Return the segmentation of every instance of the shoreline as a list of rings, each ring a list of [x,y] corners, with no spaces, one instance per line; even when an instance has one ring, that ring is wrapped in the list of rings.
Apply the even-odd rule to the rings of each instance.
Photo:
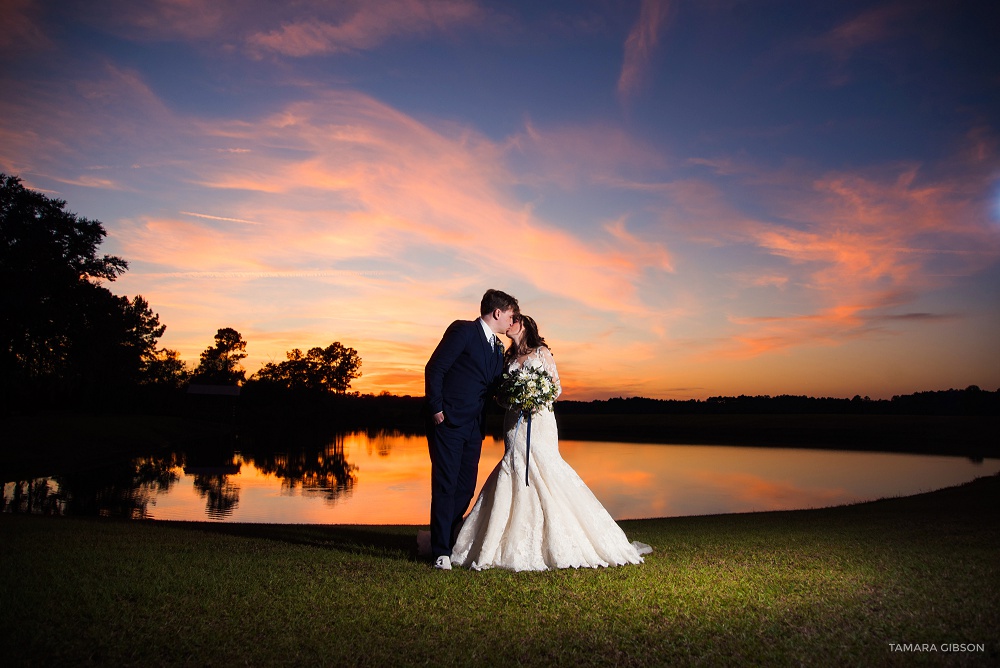
[[[737,520],[741,518],[838,512],[847,511],[884,510],[884,506],[902,503],[932,509],[936,512],[948,512],[966,508],[961,496],[974,493],[977,499],[991,499],[994,511],[1000,512],[1000,472],[976,477],[968,481],[936,489],[897,496],[888,496],[875,499],[808,508],[765,510],[753,511],[620,519],[614,522],[634,525],[648,523]],[[386,523],[380,524],[342,523],[280,523],[258,522],[225,522],[201,520],[179,520],[146,518],[134,519],[112,516],[68,515],[48,515],[40,513],[20,513],[4,512],[0,517],[46,517],[62,521],[103,521],[142,525],[171,526],[208,529],[223,532],[252,528],[265,533],[271,529],[353,529],[361,531],[381,529],[397,531],[427,529],[427,524]],[[932,503],[936,499],[948,499],[950,504]]]
[[[646,522],[666,522],[708,519],[716,519],[801,513],[823,512],[852,509],[861,509],[865,506],[898,501],[910,501],[933,495],[959,492],[965,487],[991,485],[1000,500],[1000,471],[998,473],[978,476],[968,481],[931,490],[896,496],[890,496],[867,500],[806,508],[763,510],[692,515],[660,516],[620,519],[615,519],[616,523],[636,524]],[[429,528],[427,524],[385,523],[379,524],[345,523],[275,523],[253,522],[215,522],[203,520],[135,519],[115,518],[130,522],[199,527],[268,527],[289,529],[296,527],[334,528],[339,527],[362,530],[366,528],[404,529],[421,530]],[[67,516],[81,518],[86,516]]]

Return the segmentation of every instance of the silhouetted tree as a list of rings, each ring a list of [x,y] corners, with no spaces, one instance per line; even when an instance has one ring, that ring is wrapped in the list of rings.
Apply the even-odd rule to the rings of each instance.
[[[273,384],[289,389],[303,389],[338,393],[342,394],[349,389],[351,381],[361,376],[361,359],[355,349],[344,346],[337,341],[325,348],[313,347],[304,356],[301,350],[296,348],[286,354],[287,360],[277,364],[268,362],[253,376],[252,380]]]
[[[166,329],[159,321],[158,315],[151,311],[145,299],[140,296],[131,299],[116,296],[100,288],[91,295],[92,299],[85,309],[84,322],[74,343],[74,357],[80,360],[76,367],[81,375],[80,387],[90,389],[102,389],[112,387],[133,387],[141,383],[148,363],[157,357],[156,343]]]
[[[200,356],[200,362],[192,377],[191,382],[196,384],[217,385],[239,385],[245,381],[245,372],[240,363],[242,359],[246,358],[246,342],[237,330],[230,328],[223,328],[218,330],[215,336],[215,345],[207,348]]]
[[[178,389],[188,382],[191,375],[185,363],[179,359],[179,353],[173,350],[163,349],[158,351],[153,359],[147,359],[143,371],[142,383],[167,388]]]
[[[131,299],[115,296],[100,283],[113,280],[127,270],[126,260],[97,252],[106,235],[102,222],[83,218],[65,210],[66,203],[25,188],[18,177],[0,174],[0,319],[0,380],[8,396],[28,400],[44,396],[69,398],[89,396],[138,382],[147,361],[156,358],[156,342],[165,329],[142,296]]]

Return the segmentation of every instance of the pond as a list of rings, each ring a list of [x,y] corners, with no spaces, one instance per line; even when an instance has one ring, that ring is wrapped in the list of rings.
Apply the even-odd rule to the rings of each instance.
[[[426,524],[429,513],[430,465],[424,437],[387,433],[351,433],[290,444],[283,451],[245,443],[141,458],[85,471],[3,485],[3,509],[7,512],[120,516],[146,519],[266,523],[373,524]],[[955,485],[1000,471],[1000,459],[973,460],[954,457],[804,449],[562,441],[560,447],[563,457],[572,465],[616,519],[627,519],[814,508],[918,493]],[[502,440],[485,439],[478,483],[482,484],[503,453]]]

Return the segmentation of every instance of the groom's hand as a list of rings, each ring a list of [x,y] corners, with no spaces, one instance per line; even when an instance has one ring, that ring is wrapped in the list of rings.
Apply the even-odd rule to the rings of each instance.
[[[432,416],[434,421],[435,425],[439,425],[443,423],[445,419],[444,412],[438,412]]]

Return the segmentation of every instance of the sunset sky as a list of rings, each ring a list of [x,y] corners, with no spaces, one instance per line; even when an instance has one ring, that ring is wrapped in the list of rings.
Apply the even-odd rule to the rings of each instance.
[[[293,349],[340,343],[357,349],[364,363],[354,390],[422,395],[424,364],[450,321],[474,318],[487,287],[509,291],[538,322],[555,355],[568,399],[638,396],[684,399],[743,394],[886,397],[926,390],[1000,385],[1000,4],[994,1],[610,0],[550,2],[380,0],[268,2],[241,0],[0,0],[0,170],[106,226],[104,251],[125,258],[131,269],[108,287],[117,294],[145,296],[168,329],[160,342],[193,364],[221,327],[236,328],[248,342],[247,373]]]

